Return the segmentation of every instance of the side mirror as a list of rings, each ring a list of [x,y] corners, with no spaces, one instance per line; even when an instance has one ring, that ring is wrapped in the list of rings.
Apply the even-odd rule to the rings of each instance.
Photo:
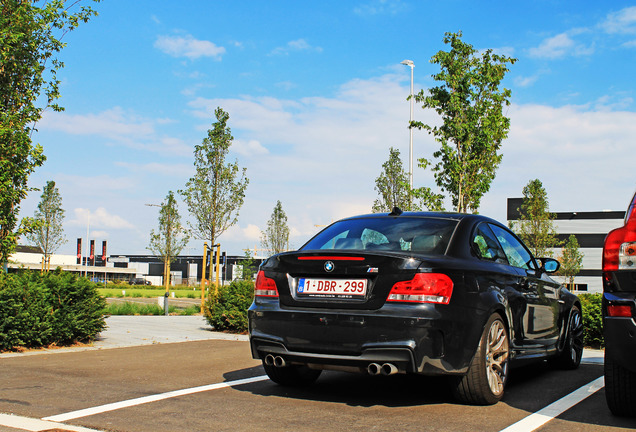
[[[550,274],[554,273],[558,271],[560,267],[560,263],[556,259],[550,258],[540,258],[537,260],[541,263],[541,267],[546,273]]]

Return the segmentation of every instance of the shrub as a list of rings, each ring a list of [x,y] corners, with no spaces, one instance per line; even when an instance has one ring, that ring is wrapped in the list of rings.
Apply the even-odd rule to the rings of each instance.
[[[97,292],[96,284],[84,278],[59,270],[43,274],[26,270],[16,274],[0,274],[0,350],[8,350],[20,347],[38,347],[53,344],[63,345],[78,341],[88,341],[105,328],[104,312],[105,301]]]
[[[581,294],[578,296],[581,302],[584,327],[584,345],[595,348],[600,348],[604,346],[602,315],[602,310],[601,306],[602,302],[602,294],[597,293],[595,294]]]
[[[229,285],[219,287],[216,296],[211,290],[205,305],[204,312],[206,319],[216,330],[223,331],[246,332],[248,328],[247,311],[253,301],[254,285],[252,281],[234,281]]]

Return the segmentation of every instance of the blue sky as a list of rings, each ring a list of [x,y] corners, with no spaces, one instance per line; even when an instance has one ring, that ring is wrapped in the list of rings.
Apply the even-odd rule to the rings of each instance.
[[[415,92],[435,85],[430,76],[439,70],[428,61],[437,51],[447,48],[442,41],[445,32],[463,31],[463,40],[480,50],[490,49],[517,58],[503,85],[512,90],[509,137],[502,146],[504,158],[490,191],[483,197],[480,212],[505,222],[507,197],[519,197],[525,184],[538,177],[547,189],[551,211],[623,210],[635,189],[634,171],[636,126],[634,70],[636,63],[636,5],[621,1],[554,1],[512,2],[359,0],[307,2],[289,1],[228,1],[190,0],[186,2],[105,0],[95,6],[100,15],[64,38],[68,45],[60,55],[66,66],[60,73],[63,113],[46,112],[33,139],[43,145],[48,161],[30,177],[30,186],[40,188],[49,180],[55,180],[62,194],[68,242],[59,252],[74,254],[76,237],[85,237],[90,213],[90,238],[108,241],[110,254],[145,254],[150,230],[157,227],[157,209],[143,204],[160,204],[170,190],[180,190],[193,172],[193,148],[205,137],[214,120],[214,110],[218,105],[228,112],[234,141],[230,158],[246,168],[250,183],[238,223],[219,238],[224,250],[242,256],[245,248],[260,247],[260,237],[278,199],[282,202],[292,232],[291,245],[298,248],[323,225],[342,217],[369,212],[375,197],[374,182],[392,146],[400,150],[407,165],[410,69],[399,63],[406,58],[414,61]],[[438,145],[423,131],[414,131],[414,158],[430,157]],[[32,192],[21,205],[21,216],[33,215],[41,192]],[[435,186],[431,174],[415,168],[414,186]],[[416,105],[414,119],[435,123],[436,115]],[[203,240],[193,240],[185,253],[199,253]],[[189,219],[186,207],[180,206],[184,221]]]

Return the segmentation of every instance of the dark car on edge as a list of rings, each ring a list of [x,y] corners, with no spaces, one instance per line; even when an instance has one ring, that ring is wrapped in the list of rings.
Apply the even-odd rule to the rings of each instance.
[[[605,395],[610,410],[616,415],[631,416],[636,417],[636,195],[635,193],[626,213],[624,226],[611,231],[606,237],[603,252],[603,316],[605,347]]]
[[[398,373],[448,376],[453,393],[459,401],[474,404],[493,404],[502,398],[511,363],[549,359],[565,369],[577,368],[581,360],[583,336],[581,308],[578,298],[548,276],[559,268],[559,262],[550,258],[534,258],[526,246],[505,226],[492,219],[479,215],[415,212],[403,212],[396,208],[392,213],[365,215],[340,220],[327,227],[297,251],[274,255],[263,263],[257,276],[254,301],[249,310],[249,328],[252,357],[262,360],[266,373],[276,383],[290,386],[311,384],[324,369],[390,375]]]

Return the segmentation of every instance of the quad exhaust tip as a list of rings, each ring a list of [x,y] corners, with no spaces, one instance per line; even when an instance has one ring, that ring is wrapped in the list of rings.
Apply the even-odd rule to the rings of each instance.
[[[265,357],[264,361],[266,365],[271,366],[279,367],[279,368],[287,366],[287,364],[284,358],[280,356],[275,356],[271,354],[267,354]]]
[[[381,365],[377,363],[370,363],[367,368],[367,372],[371,375],[377,375],[381,374],[386,376],[391,375],[398,373],[398,367],[393,364],[389,363],[385,363]]]
[[[367,372],[371,375],[375,376],[381,373],[382,366],[380,364],[376,363],[370,363],[367,368]]]
[[[389,363],[386,363],[382,365],[381,370],[381,374],[384,375],[392,375],[397,373],[398,372],[398,368],[393,364]]]

